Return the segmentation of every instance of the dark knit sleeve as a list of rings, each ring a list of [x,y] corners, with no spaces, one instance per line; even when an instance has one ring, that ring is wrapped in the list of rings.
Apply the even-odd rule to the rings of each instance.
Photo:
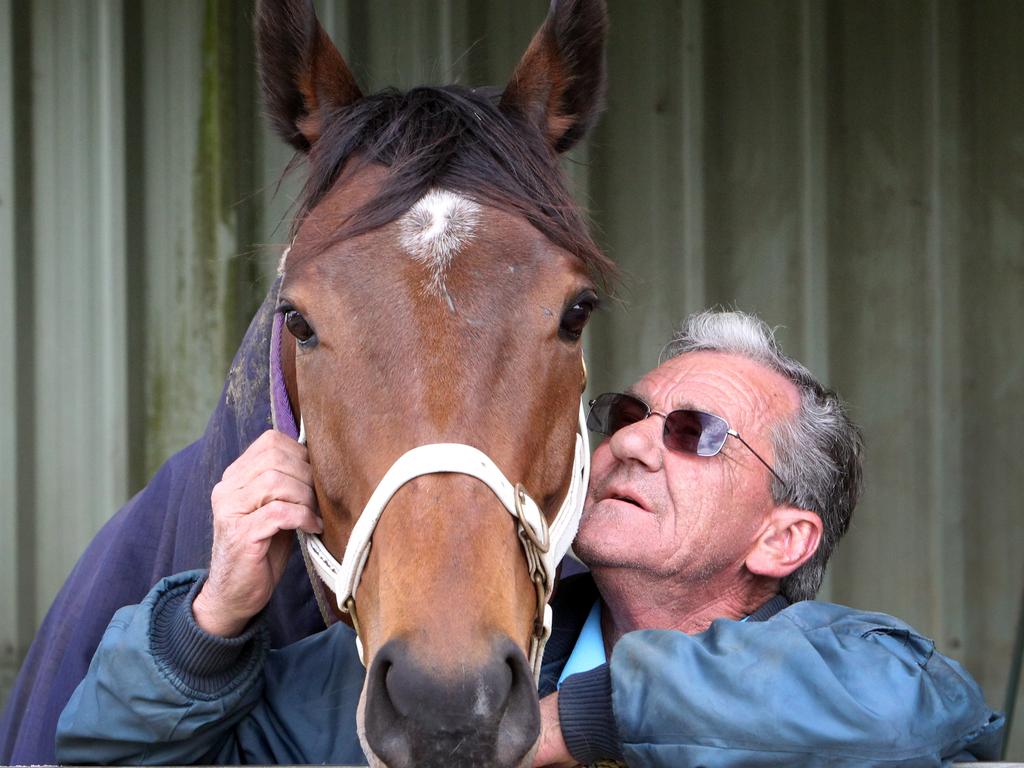
[[[603,664],[591,670],[569,676],[562,683],[558,695],[559,717],[563,737],[572,757],[585,766],[600,760],[624,760],[623,753],[612,707],[610,670],[608,664]]]
[[[150,639],[153,656],[177,687],[191,695],[203,698],[221,696],[248,679],[262,660],[268,645],[268,639],[262,615],[254,618],[239,637],[225,638],[207,633],[196,624],[191,605],[205,581],[205,575],[193,582],[181,584],[167,590],[154,605],[150,627]]]

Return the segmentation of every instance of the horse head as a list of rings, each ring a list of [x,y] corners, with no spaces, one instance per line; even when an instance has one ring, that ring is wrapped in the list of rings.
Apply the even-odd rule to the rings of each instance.
[[[337,617],[356,625],[367,670],[359,713],[362,745],[372,765],[527,765],[539,733],[536,675],[555,560],[576,531],[573,510],[588,458],[579,400],[586,378],[579,336],[614,268],[598,250],[567,190],[557,155],[574,145],[597,118],[604,92],[605,7],[602,0],[556,0],[504,91],[447,86],[363,95],[345,62],[316,19],[311,0],[265,0],[257,11],[256,26],[264,100],[276,132],[305,156],[308,172],[283,270],[278,313],[288,332],[280,352],[289,399],[304,428],[325,530],[316,559],[337,600]]]

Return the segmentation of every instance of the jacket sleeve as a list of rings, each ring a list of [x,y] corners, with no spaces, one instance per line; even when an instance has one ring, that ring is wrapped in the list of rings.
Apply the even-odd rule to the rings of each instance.
[[[268,647],[267,633],[259,619],[239,638],[225,639],[206,634],[195,624],[191,611],[192,600],[205,576],[203,571],[191,571],[161,580],[141,604],[120,609],[113,617],[84,678],[71,697],[57,724],[56,753],[59,762],[67,764],[128,763],[141,764],[238,763],[241,755],[235,729],[259,701],[263,686],[262,670]]]
[[[582,734],[579,707],[589,695],[593,705],[604,685],[609,685],[618,749],[607,755],[588,753],[587,758],[622,756],[630,766],[712,765],[717,766],[818,765],[942,765],[956,758],[992,759],[996,757],[1004,719],[986,706],[979,687],[957,663],[934,651],[933,643],[891,617],[860,613],[822,603],[799,603],[766,622],[746,623],[722,620],[700,635],[650,629],[626,634],[616,645],[609,665],[582,676],[575,692],[572,677],[563,684],[559,708],[563,719],[575,708],[576,744],[601,745],[601,733]]]

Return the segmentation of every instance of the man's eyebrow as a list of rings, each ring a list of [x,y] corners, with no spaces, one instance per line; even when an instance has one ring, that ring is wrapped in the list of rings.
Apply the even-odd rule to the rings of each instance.
[[[654,410],[648,398],[639,392],[637,388],[633,385],[628,387],[624,390],[624,394],[632,396],[646,404],[650,408]],[[691,404],[687,403],[682,405],[675,405],[671,410],[686,409],[690,409],[694,408]]]
[[[668,412],[676,410],[694,410],[706,413],[714,413],[716,412],[703,405],[699,404],[687,399],[673,403]],[[636,389],[635,385],[631,385],[624,390],[623,393],[634,397],[642,401],[650,407],[652,407],[647,398]]]
[[[646,399],[639,393],[634,384],[624,389],[624,394],[626,394],[641,400],[646,403]]]

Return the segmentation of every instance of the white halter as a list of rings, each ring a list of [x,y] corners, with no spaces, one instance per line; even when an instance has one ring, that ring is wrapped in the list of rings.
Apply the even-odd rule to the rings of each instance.
[[[536,682],[539,678],[544,647],[551,631],[551,610],[548,604],[554,584],[556,568],[576,535],[589,479],[590,463],[589,442],[583,405],[581,401],[569,489],[550,527],[541,510],[520,485],[513,485],[487,455],[472,446],[455,443],[428,444],[411,449],[399,458],[384,475],[356,522],[348,541],[342,563],[338,563],[318,536],[299,532],[300,545],[319,576],[335,594],[339,608],[353,616],[360,658],[365,663],[355,610],[355,593],[370,551],[373,532],[388,502],[401,487],[414,478],[434,473],[458,473],[478,478],[490,488],[517,522],[517,530],[537,593],[538,607],[529,655]],[[300,442],[305,442],[304,421],[300,428]]]

